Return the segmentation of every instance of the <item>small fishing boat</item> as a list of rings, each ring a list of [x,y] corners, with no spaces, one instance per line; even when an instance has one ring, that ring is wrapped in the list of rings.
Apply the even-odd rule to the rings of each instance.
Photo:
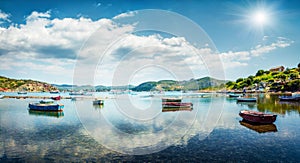
[[[21,91],[19,92],[17,93],[19,94],[27,94],[27,92]]]
[[[193,107],[193,104],[192,103],[188,103],[176,102],[163,102],[162,105],[164,107]]]
[[[246,121],[254,123],[265,124],[270,124],[276,121],[277,115],[273,114],[268,114],[260,112],[255,111],[243,110],[241,111],[240,111],[239,115]]]
[[[96,99],[93,101],[93,105],[103,105],[104,104],[104,100],[100,99]]]
[[[244,95],[240,94],[229,94],[229,97],[234,98],[238,97],[242,97]]]
[[[250,98],[252,97],[238,97],[237,100],[239,102],[256,102],[257,100],[258,99],[254,97]]]
[[[162,102],[179,102],[179,104],[182,100],[182,98],[162,98]]]
[[[296,96],[281,96],[279,97],[280,101],[300,101],[300,96],[298,95],[294,95]]]
[[[55,91],[50,91],[50,94],[56,94],[60,93],[59,90],[53,90]]]
[[[43,111],[64,111],[62,110],[64,106],[65,105],[59,104],[55,104],[53,100],[42,100],[38,103],[29,103],[29,108],[30,110]]]
[[[61,96],[56,96],[58,97],[51,97],[52,100],[61,100]]]
[[[5,96],[0,94],[0,99],[3,99],[4,97]]]
[[[84,95],[84,92],[70,92],[69,95]]]

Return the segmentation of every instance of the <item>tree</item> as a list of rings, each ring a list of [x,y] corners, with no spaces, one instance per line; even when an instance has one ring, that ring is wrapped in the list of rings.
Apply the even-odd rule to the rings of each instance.
[[[300,70],[300,64],[299,62],[298,67]]]
[[[290,76],[291,79],[293,80],[297,78],[298,76],[299,75],[295,73],[291,73]]]
[[[264,74],[264,70],[258,70],[256,74],[256,76],[260,76]]]
[[[236,80],[236,83],[238,83],[244,80],[243,78],[240,78]]]

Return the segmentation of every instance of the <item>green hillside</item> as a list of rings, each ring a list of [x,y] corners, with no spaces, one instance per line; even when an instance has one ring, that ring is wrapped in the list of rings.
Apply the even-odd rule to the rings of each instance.
[[[55,89],[57,88],[49,84],[48,83],[31,80],[26,80],[20,79],[22,80],[13,79],[1,76],[0,77],[0,91],[20,91],[37,92],[41,92],[45,91],[45,92],[53,90],[57,90]]]
[[[193,79],[186,81],[163,80],[156,82],[155,81],[145,82],[132,89],[134,91],[179,91],[184,90],[182,91],[193,90],[198,90],[207,89],[209,88],[221,86],[225,84],[226,82],[227,81],[215,79],[210,77],[205,77],[203,78],[197,79]]]
[[[290,92],[300,91],[300,63],[297,68],[286,68],[286,69],[282,71],[258,70],[256,74],[255,75],[251,75],[246,78],[240,78],[235,81],[230,81],[226,83],[226,88],[230,90],[241,90],[245,88],[249,90],[251,90],[256,89],[254,90],[262,89],[265,91],[272,91],[276,92],[281,91],[292,91]]]

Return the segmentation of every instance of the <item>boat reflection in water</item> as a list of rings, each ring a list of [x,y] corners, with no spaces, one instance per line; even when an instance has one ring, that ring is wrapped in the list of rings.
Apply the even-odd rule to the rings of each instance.
[[[94,109],[100,109],[104,108],[104,105],[93,105]]]
[[[255,108],[257,104],[253,102],[241,102],[237,101],[236,103],[239,105],[244,106],[248,106],[248,108]]]
[[[249,121],[241,120],[243,121],[239,121],[241,125],[246,127],[259,133],[275,132],[277,132],[277,128],[275,124],[256,124],[248,122]]]
[[[191,111],[194,109],[191,107],[163,107],[162,110],[162,112],[168,112],[183,111]]]
[[[30,110],[29,108],[28,113],[29,111],[29,115],[40,116],[44,116],[53,117],[60,118],[64,116],[64,112],[50,111],[40,111]]]

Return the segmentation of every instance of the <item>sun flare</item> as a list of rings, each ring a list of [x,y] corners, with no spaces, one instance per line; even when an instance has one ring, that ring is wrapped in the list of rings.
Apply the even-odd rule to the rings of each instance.
[[[255,25],[260,25],[260,26],[264,25],[268,23],[268,14],[266,12],[262,11],[258,11],[254,12],[252,16],[251,15],[252,21],[253,21]]]

